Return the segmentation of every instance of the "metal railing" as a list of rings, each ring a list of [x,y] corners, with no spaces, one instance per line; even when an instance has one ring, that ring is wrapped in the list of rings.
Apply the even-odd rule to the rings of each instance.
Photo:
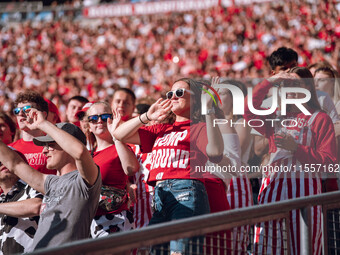
[[[340,207],[340,191],[317,195],[262,205],[205,215],[184,219],[147,227],[143,229],[135,230],[128,232],[119,233],[99,239],[79,241],[52,248],[38,250],[30,254],[44,254],[48,255],[57,254],[85,254],[89,255],[116,254],[128,254],[132,249],[164,243],[176,239],[197,236],[202,236],[214,232],[229,230],[235,227],[247,225],[254,225],[260,222],[264,222],[277,219],[289,219],[289,213],[291,210],[302,209],[306,210],[312,206],[321,205],[323,210],[324,230],[324,240],[324,254],[336,254],[333,251],[339,249],[337,245],[339,240],[338,235],[339,228],[335,225],[339,223],[339,212],[335,209]],[[306,240],[301,240],[302,254],[309,254],[309,245],[308,234]],[[310,233],[310,223],[307,219],[304,224],[301,224],[300,232],[305,233]],[[333,211],[334,220],[330,224],[327,224],[327,213]],[[329,247],[333,249],[332,252],[328,252]],[[332,230],[331,225],[335,226]],[[289,254],[289,248],[286,253]],[[333,235],[333,239],[329,238]]]
[[[332,201],[335,203],[325,204],[323,207],[323,217],[324,227],[323,231],[324,237],[324,250],[328,252],[328,254],[336,255],[340,255],[340,214],[339,203],[336,201]]]

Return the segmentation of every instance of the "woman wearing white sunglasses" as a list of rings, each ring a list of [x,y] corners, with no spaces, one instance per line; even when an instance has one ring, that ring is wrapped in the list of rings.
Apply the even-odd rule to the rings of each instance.
[[[203,174],[195,171],[195,166],[204,166],[208,159],[215,162],[220,161],[222,157],[223,149],[222,136],[217,126],[213,128],[211,115],[207,115],[205,123],[200,123],[201,115],[201,99],[202,85],[191,79],[183,78],[173,84],[171,91],[167,93],[167,98],[157,100],[146,113],[128,121],[119,126],[113,133],[114,137],[120,141],[141,145],[144,152],[152,151],[152,160],[148,184],[156,185],[154,197],[155,203],[155,211],[149,225],[209,213],[210,209],[207,193],[204,184],[204,178]],[[170,254],[183,254],[188,251],[190,239],[186,238],[170,242]],[[175,122],[171,124],[159,124],[145,127],[143,126],[151,121],[162,122],[169,114],[171,110],[175,115]],[[196,253],[201,254],[202,246]],[[190,240],[195,241],[195,237]]]

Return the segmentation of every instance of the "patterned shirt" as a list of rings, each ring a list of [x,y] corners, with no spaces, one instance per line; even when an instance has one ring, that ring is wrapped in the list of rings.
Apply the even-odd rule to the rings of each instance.
[[[33,238],[36,231],[39,219],[39,216],[32,217],[28,218],[18,218],[0,214],[0,254],[7,254],[22,253],[30,250],[33,243]],[[12,202],[17,201],[22,201],[31,198],[43,198],[43,194],[39,193],[23,182],[19,180],[11,189],[7,194],[2,193],[0,196],[0,203]]]

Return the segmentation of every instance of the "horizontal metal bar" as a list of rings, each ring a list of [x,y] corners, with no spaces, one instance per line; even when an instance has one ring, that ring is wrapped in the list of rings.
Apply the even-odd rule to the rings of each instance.
[[[293,199],[284,201],[238,209],[211,214],[203,215],[185,219],[178,220],[151,226],[141,229],[115,234],[99,239],[83,240],[67,244],[57,247],[38,250],[29,254],[44,254],[48,255],[61,254],[104,254],[107,252],[113,252],[117,253],[125,251],[145,245],[152,245],[183,237],[188,237],[196,235],[202,235],[211,232],[229,229],[233,227],[274,219],[286,217],[289,211],[317,205],[325,205],[340,202],[340,191],[323,194]]]

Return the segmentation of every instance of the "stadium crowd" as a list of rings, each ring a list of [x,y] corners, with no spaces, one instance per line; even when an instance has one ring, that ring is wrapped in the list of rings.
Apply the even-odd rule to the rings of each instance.
[[[157,15],[103,19],[91,22],[62,20],[47,22],[27,22],[1,28],[0,40],[0,186],[3,190],[0,196],[1,232],[0,253],[7,254],[54,246],[88,237],[97,238],[118,232],[182,218],[289,199],[338,190],[336,178],[323,179],[305,171],[295,178],[284,173],[224,174],[205,171],[192,173],[193,166],[232,166],[238,169],[246,165],[299,166],[303,171],[305,162],[326,165],[338,163],[338,151],[340,101],[339,64],[340,37],[339,4],[321,1],[317,6],[306,2],[272,3],[224,8],[219,6],[207,10]],[[289,108],[289,120],[304,124],[284,127],[266,125],[255,130],[241,123],[264,116],[255,115],[246,105],[243,117],[233,115],[232,92],[224,88],[217,91],[221,97],[218,105],[211,99],[207,99],[208,112],[204,116],[201,111],[203,89],[222,83],[237,86],[246,96],[247,86],[254,87],[253,100],[255,108],[266,107],[275,95],[270,92],[273,86],[306,88],[311,94],[311,100],[302,105],[310,111],[310,115],[301,112],[291,104]],[[248,251],[250,226],[243,227],[211,234],[207,239],[207,246],[196,246],[198,254],[237,254]],[[255,225],[254,254],[276,254],[285,252],[281,221],[271,221]],[[319,208],[311,208],[312,220],[316,222],[313,232],[313,254],[322,254],[322,232]],[[189,242],[198,240],[202,244],[201,236],[170,241],[171,254],[187,254]],[[290,232],[291,245],[290,254],[300,254],[299,230]],[[239,125],[213,125],[213,117],[237,122]],[[300,224],[295,209],[290,216],[290,228]],[[290,98],[301,99],[301,93],[287,93]],[[262,184],[256,188],[249,178],[258,181],[262,177]],[[280,111],[274,111],[272,118],[281,118]],[[164,245],[151,247],[157,253]],[[274,227],[278,236],[269,235]],[[302,184],[295,181],[300,178],[305,180]],[[27,209],[17,213],[23,206]]]
[[[168,89],[170,84],[180,76],[205,77],[215,76],[248,79],[266,76],[270,73],[265,59],[276,49],[283,45],[295,49],[299,56],[298,65],[303,66],[327,59],[336,68],[338,61],[340,29],[338,4],[321,1],[317,6],[306,3],[289,2],[284,4],[276,2],[250,6],[223,8],[219,6],[208,10],[183,13],[177,13],[107,19],[103,19],[91,26],[85,26],[79,21],[67,21],[59,20],[51,22],[31,23],[23,23],[13,27],[3,27],[0,36],[1,47],[0,52],[1,93],[0,106],[10,113],[15,98],[19,91],[26,89],[35,90],[52,100],[59,108],[62,120],[65,120],[65,109],[68,99],[75,95],[81,95],[91,100],[107,99],[118,86],[132,88],[138,98],[150,96],[156,99]]]

